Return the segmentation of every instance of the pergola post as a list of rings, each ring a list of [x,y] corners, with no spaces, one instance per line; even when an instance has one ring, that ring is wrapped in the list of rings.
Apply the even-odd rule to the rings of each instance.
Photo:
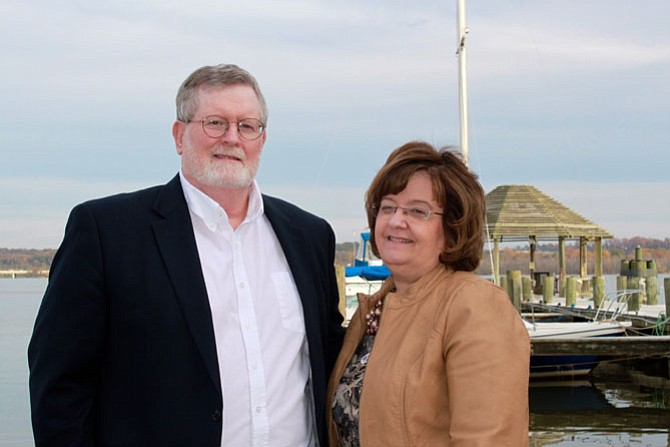
[[[534,283],[535,261],[535,254],[537,241],[535,235],[529,236],[530,248],[529,252],[530,256],[529,265],[529,271],[531,283],[534,287]]]
[[[565,236],[559,236],[558,240],[559,246],[559,278],[564,278],[566,275],[566,265],[565,242]]]
[[[587,239],[584,237],[580,237],[579,241],[580,245],[580,278],[586,278],[587,274]]]
[[[595,257],[594,264],[594,272],[597,277],[603,276],[603,254],[602,237],[596,237],[594,245],[594,253]]]

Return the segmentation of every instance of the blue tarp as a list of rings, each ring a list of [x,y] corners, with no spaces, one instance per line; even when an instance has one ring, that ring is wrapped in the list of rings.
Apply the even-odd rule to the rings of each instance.
[[[390,275],[390,271],[388,269],[385,265],[380,265],[376,266],[354,266],[346,267],[345,276],[348,277],[359,276],[364,278],[368,280],[381,280],[385,279]]]

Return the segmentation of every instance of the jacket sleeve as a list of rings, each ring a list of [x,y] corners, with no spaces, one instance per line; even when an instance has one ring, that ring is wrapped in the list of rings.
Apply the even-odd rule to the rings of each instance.
[[[450,435],[453,447],[475,446],[522,447],[528,445],[528,391],[530,348],[529,336],[517,312],[502,289],[487,283],[472,283],[464,286],[455,298],[449,311],[444,343],[445,364],[451,417]]]
[[[326,380],[329,377],[341,348],[344,336],[345,329],[342,325],[343,317],[339,310],[339,297],[338,286],[335,269],[335,236],[332,229],[328,225],[328,262],[327,266],[328,276],[328,289],[327,300],[328,324],[326,364]]]
[[[93,434],[94,430],[92,418],[105,335],[105,304],[101,256],[97,225],[91,214],[83,204],[73,210],[67,223],[64,238],[52,264],[48,285],[39,310],[28,351],[30,373],[29,382],[33,430],[36,446],[57,446],[74,445],[83,446],[94,445]]]

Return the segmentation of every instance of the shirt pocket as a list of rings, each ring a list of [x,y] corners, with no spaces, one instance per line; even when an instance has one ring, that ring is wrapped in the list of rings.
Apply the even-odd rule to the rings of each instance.
[[[301,302],[295,285],[291,276],[288,272],[283,271],[272,273],[272,279],[279,306],[283,328],[301,333],[305,333],[304,319]]]

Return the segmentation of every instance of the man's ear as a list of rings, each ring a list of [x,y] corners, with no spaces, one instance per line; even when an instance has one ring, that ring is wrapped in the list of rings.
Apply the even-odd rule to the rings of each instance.
[[[186,124],[180,121],[174,121],[172,128],[172,132],[175,143],[175,147],[178,154],[181,155],[183,152],[183,141],[184,133],[186,128]]]

